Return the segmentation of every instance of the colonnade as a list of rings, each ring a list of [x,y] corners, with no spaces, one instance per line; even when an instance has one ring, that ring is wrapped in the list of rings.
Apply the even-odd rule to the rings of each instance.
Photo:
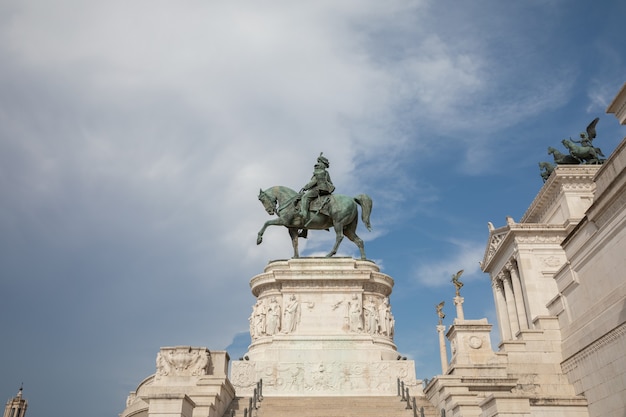
[[[526,330],[529,328],[523,293],[518,268],[517,261],[511,260],[505,264],[505,266],[501,272],[492,277],[492,285],[495,297],[495,301],[498,318],[500,324],[501,336],[503,341],[514,339],[517,333],[521,330]]]

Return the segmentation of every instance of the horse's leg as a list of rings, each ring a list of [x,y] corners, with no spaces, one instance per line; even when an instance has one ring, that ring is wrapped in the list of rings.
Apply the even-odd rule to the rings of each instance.
[[[293,258],[297,259],[298,257],[299,259],[298,242],[298,229],[296,228],[288,228],[288,231],[292,241],[292,244],[294,252]]]
[[[258,233],[257,240],[257,244],[258,246],[262,242],[262,238],[264,233],[267,228],[267,227],[275,225],[283,226],[285,225],[282,219],[280,218],[276,218],[265,222],[265,223],[262,228]]]
[[[356,219],[344,228],[343,234],[356,244],[360,251],[362,261],[367,259],[365,253],[363,240],[356,235],[356,230],[358,219]]]
[[[331,257],[336,254],[339,246],[343,238],[343,223],[341,222],[335,222],[333,225],[336,235],[336,240],[334,245],[331,251],[325,256],[327,257]]]

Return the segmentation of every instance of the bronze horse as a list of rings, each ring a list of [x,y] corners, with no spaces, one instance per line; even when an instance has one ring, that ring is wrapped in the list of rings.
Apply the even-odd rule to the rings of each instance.
[[[296,207],[296,203],[300,194],[286,186],[273,186],[264,191],[260,189],[259,199],[269,215],[277,214],[278,218],[267,221],[258,233],[257,244],[262,243],[263,234],[267,227],[274,225],[285,226],[288,230],[291,239],[294,252],[293,258],[299,258],[298,245],[299,230],[327,230],[331,227],[335,229],[336,239],[333,248],[326,256],[330,257],[336,254],[339,246],[344,236],[356,244],[360,251],[361,259],[366,259],[363,241],[357,236],[356,231],[358,220],[358,212],[357,205],[361,206],[362,220],[368,230],[371,230],[370,217],[372,206],[372,200],[368,195],[363,194],[353,197],[337,194],[332,194],[323,198],[328,198],[328,202],[323,204],[318,211],[310,211],[308,219],[303,218],[299,213]]]
[[[594,164],[599,164],[603,162],[599,156],[604,156],[599,149],[592,146],[581,146],[577,145],[570,140],[564,139],[561,143],[570,151],[570,155],[576,159],[581,163]]]
[[[554,161],[554,163],[559,164],[579,164],[580,162],[579,160],[570,155],[561,153],[560,151],[555,148],[552,147],[548,147],[548,154],[552,154]]]

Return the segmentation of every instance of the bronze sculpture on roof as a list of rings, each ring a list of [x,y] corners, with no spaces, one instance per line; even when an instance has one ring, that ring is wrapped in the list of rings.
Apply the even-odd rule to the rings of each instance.
[[[571,138],[560,141],[568,152],[565,154],[552,147],[548,147],[548,154],[552,154],[555,166],[547,162],[540,162],[539,165],[541,177],[545,183],[551,174],[558,165],[591,164],[601,164],[605,161],[604,156],[600,148],[594,146],[593,141],[596,137],[596,128],[599,118],[595,118],[587,127],[585,132],[580,133],[580,140],[576,140]]]

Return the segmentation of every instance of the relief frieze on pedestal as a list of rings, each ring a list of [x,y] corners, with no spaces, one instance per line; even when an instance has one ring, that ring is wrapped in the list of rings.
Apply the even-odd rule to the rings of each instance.
[[[158,380],[164,377],[181,376],[199,376],[208,374],[210,366],[210,352],[205,348],[196,348],[188,346],[179,346],[177,347],[163,347],[157,355],[156,364],[156,379]]]
[[[330,362],[297,362],[287,363],[265,362],[251,362],[239,361],[232,364],[231,381],[238,391],[248,389],[254,386],[259,379],[263,380],[264,395],[288,395],[292,394],[327,395],[335,395],[350,391],[353,395],[366,394],[393,395],[397,388],[397,378],[408,383],[415,380],[413,363],[405,361],[353,362],[340,361]]]

